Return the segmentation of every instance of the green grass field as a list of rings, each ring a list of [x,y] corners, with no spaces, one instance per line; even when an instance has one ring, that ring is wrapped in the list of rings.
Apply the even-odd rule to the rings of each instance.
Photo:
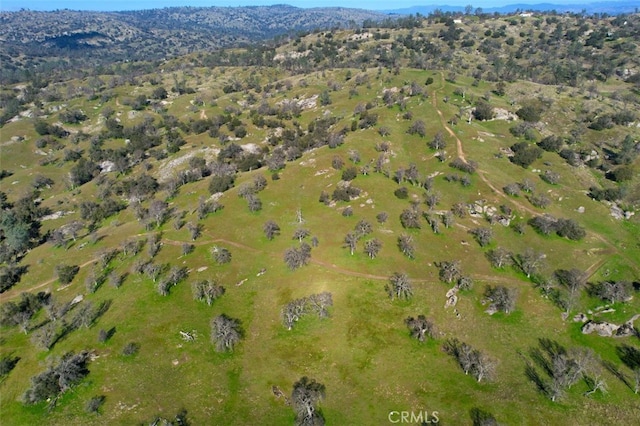
[[[332,105],[312,107],[295,120],[305,129],[314,118],[327,114],[340,118],[334,128],[350,127],[357,103],[375,100],[376,127],[348,133],[343,146],[318,148],[287,164],[275,181],[265,168],[237,175],[236,185],[219,199],[225,208],[198,222],[196,211],[199,196],[208,196],[208,180],[183,185],[169,206],[185,213],[184,221],[203,224],[204,230],[191,254],[182,255],[181,244],[191,242],[187,229],[174,229],[173,218],[158,229],[146,230],[128,209],[100,223],[94,239],[83,229],[77,242],[64,249],[46,243],[30,251],[22,262],[30,268],[20,283],[0,296],[2,303],[16,299],[22,291],[49,291],[57,301],[68,301],[81,294],[96,306],[108,300],[111,307],[90,326],[66,335],[49,351],[38,350],[18,328],[3,328],[1,354],[21,357],[15,369],[0,383],[2,419],[12,425],[54,424],[63,425],[139,424],[159,416],[170,418],[185,408],[192,424],[292,424],[294,411],[271,393],[272,385],[290,394],[293,383],[305,375],[326,385],[326,399],[319,404],[328,425],[388,424],[390,411],[437,411],[441,424],[469,424],[469,411],[476,407],[490,412],[503,424],[630,424],[640,416],[638,397],[610,372],[604,371],[609,393],[583,396],[589,389],[583,380],[574,385],[560,402],[548,401],[525,375],[525,367],[540,338],[550,338],[567,347],[587,346],[631,376],[616,354],[618,344],[638,345],[635,337],[617,339],[582,334],[572,314],[604,304],[585,295],[565,322],[561,311],[515,268],[492,269],[484,253],[500,246],[518,254],[531,247],[546,254],[544,274],[550,276],[556,268],[590,270],[592,280],[639,280],[638,218],[623,223],[610,218],[608,208],[583,194],[599,176],[588,170],[576,171],[555,154],[546,153],[527,170],[494,155],[517,141],[509,132],[510,123],[500,121],[445,124],[466,102],[452,94],[456,87],[466,87],[477,99],[491,88],[486,84],[472,88],[470,79],[461,78],[454,84],[445,81],[441,73],[408,69],[395,76],[385,70],[381,78],[369,69],[370,87],[361,86],[352,99],[342,70],[306,75],[309,85],[274,95],[270,103],[321,93],[330,78],[344,86],[331,94]],[[399,184],[381,174],[358,175],[351,184],[363,190],[359,198],[327,206],[317,201],[322,191],[333,192],[342,173],[330,167],[334,156],[341,156],[348,168],[351,149],[360,152],[360,167],[379,156],[374,147],[385,140],[391,143],[387,166],[392,178],[396,169],[415,163],[423,177],[436,173],[433,188],[442,198],[435,210],[448,210],[454,203],[483,201],[490,206],[510,206],[517,222],[545,212],[577,220],[588,232],[579,243],[554,235],[543,237],[528,226],[523,236],[499,224],[492,225],[494,237],[490,245],[481,249],[467,230],[490,224],[482,217],[464,217],[435,235],[422,218],[421,229],[403,230],[398,216],[416,199],[424,212],[423,189],[403,182],[411,195],[404,201],[393,195]],[[5,125],[2,135],[26,135],[26,141],[2,146],[2,157],[11,159],[14,176],[2,181],[2,189],[13,200],[26,191],[33,176],[39,173],[55,179],[55,186],[42,192],[44,206],[73,214],[42,223],[45,232],[79,217],[78,202],[98,197],[94,182],[69,191],[63,183],[71,164],[59,162],[39,167],[33,143],[38,136],[26,120]],[[169,296],[159,296],[150,278],[130,272],[135,260],[148,258],[146,247],[135,257],[118,256],[108,267],[127,276],[120,289],[106,283],[89,295],[83,283],[99,253],[133,237],[142,239],[161,231],[163,246],[153,261],[189,268],[189,278],[171,289]],[[90,374],[48,410],[46,402],[30,407],[20,401],[32,377],[67,351],[91,350]],[[223,95],[220,88],[227,79],[250,71],[231,68],[212,72],[197,70],[202,92],[173,98],[168,111],[183,120],[200,118],[200,113],[187,110],[195,95],[217,96],[216,105],[203,107],[210,118],[244,94]],[[441,349],[446,340],[455,337],[483,351],[497,362],[494,381],[478,383],[464,374],[454,359]],[[281,324],[280,311],[290,300],[325,291],[334,296],[329,318],[304,317],[290,332]],[[473,289],[461,292],[457,308],[443,308],[450,285],[439,282],[435,262],[458,259],[475,282]],[[222,313],[241,320],[246,336],[232,353],[218,354],[209,338],[211,318]],[[431,75],[436,81],[427,88],[429,98],[409,97],[406,104],[414,119],[405,121],[398,106],[387,108],[380,99],[383,88],[400,87],[414,80],[422,83]],[[320,241],[308,265],[291,272],[283,262],[283,251],[298,244],[291,236],[301,225]],[[344,246],[344,237],[361,218],[373,224],[372,235],[383,243],[379,256],[369,260],[360,241],[353,256]],[[483,299],[484,286],[501,284],[518,290],[515,313],[487,315]],[[535,207],[523,196],[507,197],[500,188],[529,177],[553,202],[545,211]],[[468,187],[444,179],[445,174],[463,174],[447,165],[457,156],[455,136],[461,140],[464,155],[480,164]],[[191,282],[216,278],[227,290],[211,307],[192,299]],[[433,319],[438,329],[437,338],[420,343],[410,337],[404,319],[421,314]],[[251,213],[237,190],[260,174],[268,179],[260,211]],[[390,300],[384,289],[392,272],[406,272],[413,281],[414,295],[409,301]],[[220,142],[204,134],[189,136],[177,156],[200,153],[204,147],[220,148]],[[621,324],[640,310],[637,292],[632,302],[616,305],[607,320]],[[69,286],[60,287],[53,270],[59,263],[84,265]],[[440,163],[426,145],[439,130],[446,135],[448,160]],[[98,100],[71,99],[66,104],[85,109],[94,125],[103,106]],[[240,117],[247,125],[250,135],[237,143],[265,144],[266,130],[253,128],[245,110]],[[406,231],[415,240],[415,259],[408,259],[397,249],[397,237]],[[217,266],[209,251],[215,244],[232,251],[231,263]],[[561,173],[560,185],[544,183],[532,169],[548,169]],[[282,234],[268,242],[261,228],[268,219],[278,222]],[[99,415],[85,412],[86,401],[103,394],[106,398]],[[427,136],[408,135],[405,130],[418,118],[426,122]],[[108,103],[128,126],[136,121],[126,119],[129,108],[112,100]],[[121,352],[128,342],[139,343],[139,352],[128,357]],[[98,330],[116,329],[109,341],[98,342]],[[513,83],[512,90],[543,90],[539,85]],[[376,222],[376,214],[385,211],[390,217],[384,225]],[[511,108],[505,98],[491,98],[497,107]],[[180,331],[195,332],[195,341],[183,341]],[[30,321],[34,327],[47,319],[43,311]],[[152,176],[166,163],[150,160]],[[390,136],[380,136],[376,129],[383,125],[391,129]],[[131,87],[123,87],[116,96],[135,95]],[[138,165],[122,180],[140,174],[143,166]],[[544,129],[552,133],[564,124],[559,121]],[[344,217],[341,211],[351,205],[354,216]],[[296,223],[296,211],[301,210],[305,223]],[[572,102],[565,95],[555,105]]]

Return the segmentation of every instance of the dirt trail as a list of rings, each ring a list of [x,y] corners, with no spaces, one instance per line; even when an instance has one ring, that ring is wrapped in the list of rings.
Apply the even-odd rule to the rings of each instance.
[[[461,140],[449,126],[437,104],[438,92],[444,88],[444,75],[440,71],[440,84],[439,88],[435,89],[432,99],[432,103],[440,118],[441,124],[450,135],[456,140],[457,150],[457,155],[463,162],[468,163],[463,149],[463,145]],[[529,213],[535,216],[542,214],[513,198],[508,196],[500,189],[490,182],[486,176],[488,173],[482,170],[477,170],[477,174],[484,183],[501,198],[507,199],[521,210]],[[615,252],[625,258],[633,268],[637,270],[635,263],[620,251],[617,246],[600,234],[591,231],[588,233],[605,244]],[[595,270],[590,270],[597,265],[591,265],[589,273],[591,276],[602,265],[600,264]],[[602,264],[605,263],[603,259]]]
[[[461,140],[449,126],[437,104],[438,92],[444,88],[444,77],[441,71],[440,76],[440,87],[434,90],[432,98],[432,104],[440,118],[441,124],[447,132],[456,140],[457,154],[462,161],[468,164]],[[163,239],[162,242],[174,246],[190,243],[200,246],[220,242],[255,253],[261,253],[261,251],[241,243],[220,238],[215,238],[212,234],[206,233],[211,239],[204,241],[191,242]],[[374,275],[342,268],[319,259],[312,258],[311,263],[316,264],[341,274],[355,277],[379,280],[387,280],[389,276]],[[496,187],[487,179],[485,171],[479,170],[477,172],[483,182],[493,190],[497,195],[510,201],[522,210],[537,216],[540,213],[510,197]],[[57,279],[51,279],[27,289],[11,289],[0,295],[0,303],[17,298],[23,291],[35,291],[54,283]],[[590,232],[593,236],[611,248],[614,252],[623,256],[633,268],[637,269],[634,263],[628,258],[612,243],[600,234]],[[474,279],[486,281],[520,283],[521,281],[504,277],[484,275],[473,275]],[[607,259],[602,259],[589,267],[586,271],[590,277],[605,263]],[[97,261],[97,257],[78,266],[83,268]],[[413,282],[429,282],[434,280],[426,279],[412,279]],[[143,237],[153,233],[152,232],[136,234],[136,237]],[[201,110],[201,118],[206,119],[205,111]]]
[[[440,118],[441,124],[448,134],[452,136],[456,141],[457,151],[457,155],[464,163],[468,164],[468,161],[466,157],[461,139],[457,135],[449,126],[443,115],[442,111],[438,107],[437,102],[438,96],[437,91],[444,89],[444,77],[442,73],[440,73],[440,87],[434,91],[434,95],[432,97],[432,103]],[[481,180],[495,192],[500,197],[507,199],[522,210],[538,216],[539,213],[527,206],[508,196],[501,190],[495,186],[487,179],[485,170],[477,170],[477,173]]]
[[[52,278],[33,287],[26,289],[22,289],[18,290],[14,288],[0,294],[0,302],[4,303],[5,302],[19,297],[21,293],[26,292],[34,292],[54,283],[58,279]],[[94,263],[100,260],[96,257],[79,265],[79,268],[83,268]]]

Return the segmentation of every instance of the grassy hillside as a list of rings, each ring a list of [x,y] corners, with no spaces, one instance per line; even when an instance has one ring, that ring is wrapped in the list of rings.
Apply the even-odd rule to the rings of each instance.
[[[612,160],[628,135],[637,151],[638,122],[597,130],[579,122],[591,111],[620,111],[631,96],[609,96],[612,92],[634,94],[622,79],[595,83],[598,95],[585,86],[570,87],[513,79],[496,95],[496,82],[439,69],[421,69],[410,66],[323,68],[299,74],[283,67],[202,67],[195,56],[167,62],[157,72],[89,77],[47,85],[21,116],[2,127],[2,168],[12,174],[2,179],[4,245],[10,248],[8,212],[23,214],[33,205],[40,228],[27,249],[4,255],[4,268],[26,266],[18,282],[0,294],[3,315],[1,356],[19,359],[0,383],[2,417],[12,424],[147,424],[157,417],[172,420],[184,409],[190,424],[293,424],[295,411],[272,391],[274,385],[290,398],[293,384],[305,375],[325,385],[327,394],[318,406],[327,424],[386,424],[392,411],[436,412],[442,424],[469,424],[475,408],[491,414],[503,424],[630,423],[640,415],[632,370],[637,367],[638,335],[614,338],[582,333],[576,314],[621,326],[639,312],[640,244],[637,214],[619,220],[611,216],[612,203],[630,214],[637,208],[638,159],[632,155],[630,179],[611,180]],[[33,376],[56,364],[65,353],[89,351],[88,375],[58,397],[28,405],[22,400]],[[572,355],[577,348],[591,348],[594,358],[554,402],[549,398],[552,381],[543,368],[551,354],[544,339],[555,341]],[[478,381],[443,349],[456,338],[485,354],[495,367],[491,380]],[[306,314],[288,331],[280,314],[289,301],[329,291],[333,302],[327,318]],[[529,149],[549,135],[561,136],[563,149],[576,152],[580,160],[572,163],[557,153],[543,150],[526,168],[511,161],[515,143],[524,142]],[[240,320],[244,335],[232,352],[219,353],[210,339],[212,319],[221,314]],[[578,239],[536,232],[529,221],[545,214],[572,221],[586,233]],[[447,293],[457,282],[442,282],[438,264],[459,260],[461,276],[472,279],[472,288],[459,290],[457,305],[446,307]],[[488,315],[485,286],[503,286],[517,294],[514,311]],[[518,265],[494,268],[487,257],[502,247],[519,261],[528,253],[540,254],[540,266],[529,275]],[[301,240],[311,247],[308,263],[292,271],[283,260],[286,252],[301,245],[293,235],[300,227],[310,232]],[[438,330],[423,343],[412,338],[404,320],[421,314],[432,320]],[[210,305],[193,299],[192,285],[202,280],[216,280],[226,291]],[[390,298],[385,288],[395,272],[408,274],[414,293],[408,300]],[[628,300],[611,303],[598,298],[596,288],[602,282],[628,282]],[[10,310],[24,299],[23,292],[51,294],[26,317]],[[356,175],[349,183],[361,191],[347,201],[331,199],[353,166]],[[541,117],[527,125],[523,135],[511,129],[525,122],[515,114],[528,104],[538,108]],[[344,239],[363,220],[372,225],[351,254]],[[172,267],[185,268],[188,275],[161,295],[157,286],[170,276]],[[624,188],[624,195],[610,202],[593,200],[594,188]],[[586,282],[574,293],[562,279],[562,271],[576,269]],[[62,264],[79,266],[69,284],[62,284],[55,268]],[[122,203],[121,210],[93,217],[86,201],[102,212],[107,199]],[[236,179],[227,191],[212,195],[211,184],[227,176]],[[400,219],[405,211],[417,214],[419,228],[404,227]],[[268,220],[276,221],[281,231],[270,241],[262,230]],[[211,254],[215,247],[231,252],[231,262],[219,264]],[[482,121],[476,116],[482,100],[490,105],[494,118]],[[398,247],[400,237],[410,237],[414,255],[408,258]],[[364,245],[375,238],[382,244],[375,259],[366,254]],[[482,247],[471,232],[489,228],[492,238]],[[87,182],[78,182],[80,163],[93,161]],[[158,276],[137,269],[142,261],[163,267]],[[70,133],[62,138],[42,129],[42,122]],[[214,199],[224,207],[202,214],[202,205]],[[312,45],[322,37],[314,33],[293,43]],[[81,295],[82,299],[58,317],[59,307]],[[86,409],[89,400],[104,397],[96,413]],[[330,39],[350,41],[353,32],[335,32]],[[545,170],[560,175],[556,184],[542,180]],[[536,188],[509,196],[507,186]],[[66,113],[80,111],[85,118],[73,124]],[[37,176],[53,180],[42,185],[32,194]],[[440,150],[428,147],[438,137],[446,144]],[[45,329],[55,336],[43,350]],[[594,387],[600,378],[606,382],[606,394]],[[381,50],[385,39],[366,41]],[[406,30],[388,30],[396,41]],[[262,206],[251,211],[248,205],[257,198]],[[139,252],[124,245],[140,240]],[[169,94],[164,100],[156,90],[162,86]],[[453,224],[444,225],[451,210]],[[592,149],[599,155],[589,164]]]

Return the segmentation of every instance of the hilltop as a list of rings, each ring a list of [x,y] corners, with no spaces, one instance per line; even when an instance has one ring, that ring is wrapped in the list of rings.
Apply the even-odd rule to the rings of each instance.
[[[384,424],[403,411],[448,424],[480,422],[543,424],[629,423],[638,417],[640,277],[640,163],[638,14],[604,18],[550,14],[529,16],[455,16],[443,14],[313,31],[273,43],[199,52],[151,62],[121,63],[81,69],[74,76],[36,75],[2,89],[0,295],[2,416],[13,424],[151,424],[162,421],[178,424],[285,424],[324,421],[328,424]]]
[[[25,70],[46,70],[65,68],[84,68],[88,65],[98,66],[118,61],[133,61],[162,59],[199,51],[208,51],[273,39],[277,36],[289,35],[321,28],[336,28],[360,25],[366,20],[382,20],[384,15],[376,12],[346,8],[300,8],[285,5],[238,7],[177,7],[136,11],[108,12],[90,12],[66,10],[43,12],[26,10],[0,13],[0,38],[3,42],[0,48],[0,58],[3,62],[2,79],[22,78]]]

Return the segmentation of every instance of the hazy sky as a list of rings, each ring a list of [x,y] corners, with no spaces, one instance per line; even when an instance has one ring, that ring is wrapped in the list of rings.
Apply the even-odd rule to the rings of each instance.
[[[96,1],[78,0],[0,0],[0,10],[7,11],[14,11],[22,8],[34,10],[50,10],[61,9],[84,10],[129,10],[159,8],[174,6],[197,6],[201,7],[216,6],[238,6],[284,4],[300,7],[340,6],[375,10],[384,9],[395,9],[408,7],[416,5],[427,5],[431,4],[446,5],[457,5],[462,6],[470,4],[476,7],[482,7],[501,6],[509,4],[530,4],[543,3],[572,4],[589,3],[596,0],[479,0],[475,1],[461,0],[353,0],[349,1],[339,0],[213,0],[100,0]]]

